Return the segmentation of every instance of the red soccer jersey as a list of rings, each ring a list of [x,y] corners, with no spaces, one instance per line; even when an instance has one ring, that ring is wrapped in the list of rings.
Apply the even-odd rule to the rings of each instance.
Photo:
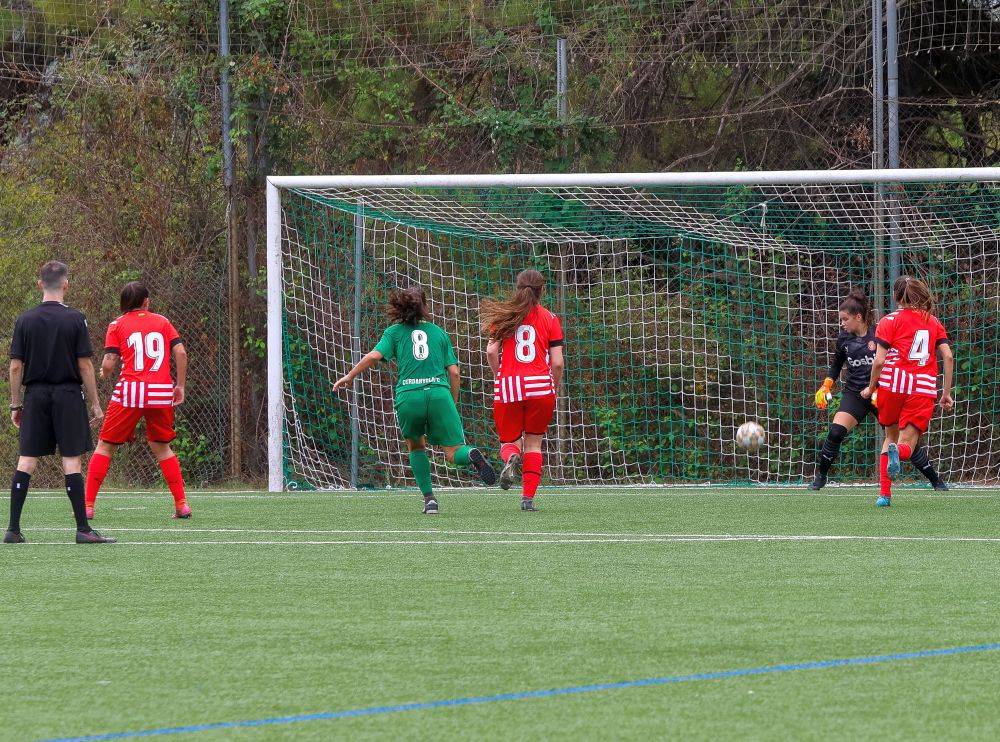
[[[564,337],[559,318],[543,307],[537,304],[529,312],[513,336],[505,339],[501,347],[501,365],[495,381],[494,402],[516,402],[531,398],[553,395],[554,390],[549,361],[549,348],[563,344]]]
[[[106,336],[105,353],[119,354],[122,362],[121,375],[110,400],[126,407],[168,407],[172,405],[173,393],[173,380],[170,367],[170,354],[172,347],[181,342],[179,335],[168,319],[160,315],[139,309],[126,313],[110,324]]]
[[[879,386],[898,394],[936,396],[936,379],[938,371],[937,348],[940,344],[949,342],[945,329],[937,318],[909,308],[904,308],[881,318],[876,329],[876,342],[887,349],[887,360],[879,379]]]

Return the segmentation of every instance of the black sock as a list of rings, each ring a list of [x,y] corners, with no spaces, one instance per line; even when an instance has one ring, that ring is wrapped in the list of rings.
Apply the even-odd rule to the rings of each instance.
[[[11,495],[10,518],[8,529],[16,532],[20,532],[20,517],[27,495],[30,483],[31,474],[16,470],[13,476],[11,488]]]
[[[831,424],[827,437],[823,443],[817,465],[818,473],[825,475],[828,473],[838,453],[842,443],[848,432],[846,428],[838,424]]]
[[[934,467],[931,463],[925,448],[919,447],[911,452],[910,463],[914,466],[925,476],[932,485],[941,482],[940,478]]]
[[[71,502],[76,525],[78,531],[88,532],[91,530],[86,516],[85,501],[85,483],[81,473],[65,475],[65,483],[67,494]]]

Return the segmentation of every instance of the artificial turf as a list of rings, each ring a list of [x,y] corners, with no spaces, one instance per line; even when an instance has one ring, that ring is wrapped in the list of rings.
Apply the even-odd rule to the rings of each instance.
[[[517,496],[470,491],[441,493],[441,516],[421,516],[418,497],[401,493],[205,493],[192,496],[193,520],[171,522],[169,495],[136,493],[102,495],[94,526],[122,540],[113,546],[73,545],[68,501],[59,493],[31,493],[21,522],[29,545],[0,547],[0,602],[5,627],[0,678],[0,738],[45,739],[260,719],[399,704],[1000,642],[1000,534],[996,518],[1000,492],[903,490],[889,510],[876,510],[869,490],[830,487],[822,493],[761,487],[734,489],[543,491],[539,513],[520,513]],[[1000,732],[1000,650],[977,653],[409,711],[180,734],[181,739],[516,738],[738,737],[743,738],[995,738]]]

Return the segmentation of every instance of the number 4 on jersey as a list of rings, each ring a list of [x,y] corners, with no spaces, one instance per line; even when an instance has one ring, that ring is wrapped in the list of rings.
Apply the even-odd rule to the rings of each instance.
[[[924,366],[930,357],[929,342],[930,336],[929,331],[925,329],[917,329],[914,335],[912,344],[907,359],[917,361],[919,366]]]

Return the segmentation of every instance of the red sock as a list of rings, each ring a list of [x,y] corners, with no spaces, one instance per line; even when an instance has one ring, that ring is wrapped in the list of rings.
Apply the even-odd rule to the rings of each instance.
[[[906,444],[898,444],[898,449],[899,457],[901,461],[907,461],[911,459],[912,450],[910,446]]]
[[[186,504],[186,498],[183,478],[178,460],[176,455],[159,462],[164,479],[168,486],[175,502],[175,508],[179,509]]]
[[[880,456],[879,469],[879,477],[880,495],[886,497],[891,497],[891,481],[888,476],[887,470],[888,464],[888,454],[883,452]]]
[[[91,457],[88,466],[85,491],[85,503],[86,507],[94,507],[99,490],[105,478],[109,468],[111,460],[109,457],[99,453],[94,453]]]
[[[526,452],[523,457],[522,470],[522,493],[524,497],[533,498],[535,495],[541,479],[543,457],[541,452]]]
[[[521,451],[518,445],[514,443],[505,443],[501,445],[500,452],[500,458],[505,463],[509,460],[512,455],[520,455]]]

